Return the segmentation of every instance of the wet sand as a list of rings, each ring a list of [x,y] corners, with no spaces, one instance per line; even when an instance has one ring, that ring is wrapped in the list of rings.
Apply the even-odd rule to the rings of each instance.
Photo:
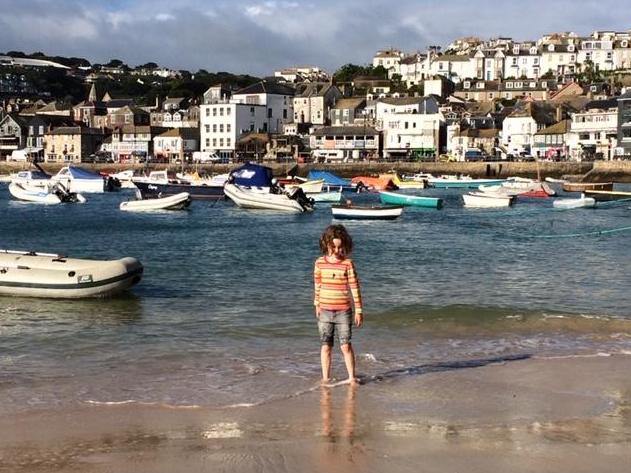
[[[631,355],[606,357],[510,360],[498,363],[454,363],[397,370],[371,380],[358,387],[315,388],[311,391],[258,406],[226,409],[176,408],[130,404],[113,406],[84,405],[72,410],[48,410],[0,418],[0,472],[133,472],[137,473],[196,472],[409,472],[481,472],[498,471],[523,472],[627,472],[631,452]]]

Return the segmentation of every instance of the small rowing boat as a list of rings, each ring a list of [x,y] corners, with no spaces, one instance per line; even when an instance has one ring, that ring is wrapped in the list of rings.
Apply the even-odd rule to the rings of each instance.
[[[392,220],[397,218],[403,213],[403,206],[376,206],[370,207],[366,206],[344,205],[335,205],[331,207],[333,216],[335,219],[358,220]]]

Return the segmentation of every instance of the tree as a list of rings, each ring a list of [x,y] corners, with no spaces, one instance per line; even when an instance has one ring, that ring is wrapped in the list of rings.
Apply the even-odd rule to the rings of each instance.
[[[123,66],[124,64],[121,60],[117,59],[112,59],[104,66],[108,67],[112,67],[117,68]]]
[[[366,67],[348,63],[337,70],[334,74],[334,80],[339,83],[344,82],[351,82],[355,77],[363,75],[370,75],[373,71],[372,65]]]
[[[136,69],[151,69],[149,70],[157,69],[159,68],[158,64],[154,62],[148,62],[148,63],[141,65],[137,66]]]

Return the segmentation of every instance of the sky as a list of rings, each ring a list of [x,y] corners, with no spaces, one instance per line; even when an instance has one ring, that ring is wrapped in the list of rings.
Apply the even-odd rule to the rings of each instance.
[[[430,45],[446,46],[456,38],[473,35],[483,38],[506,36],[519,40],[535,40],[547,32],[572,31],[585,36],[596,30],[631,30],[631,15],[624,14],[631,6],[631,0],[379,0],[20,0],[0,0],[0,51],[43,52],[48,55],[84,57],[93,63],[107,63],[111,59],[119,59],[132,67],[150,62],[174,69],[221,71],[266,76],[283,67],[311,65],[333,72],[346,63],[369,65],[377,49],[395,47],[405,52],[424,51]]]

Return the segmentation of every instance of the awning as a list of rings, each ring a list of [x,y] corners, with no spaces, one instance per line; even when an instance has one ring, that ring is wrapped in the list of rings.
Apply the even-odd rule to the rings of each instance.
[[[24,148],[24,150],[25,152],[30,154],[31,153],[38,153],[44,150],[40,147],[34,147],[32,148]]]

